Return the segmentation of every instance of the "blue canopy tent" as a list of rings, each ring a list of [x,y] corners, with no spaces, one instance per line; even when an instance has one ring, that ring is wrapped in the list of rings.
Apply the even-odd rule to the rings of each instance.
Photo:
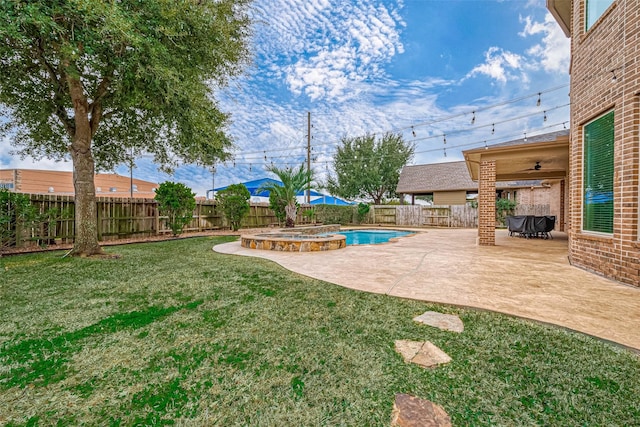
[[[280,186],[284,185],[279,181],[274,179],[268,178],[261,179],[249,181],[243,183],[250,193],[252,197],[262,197],[269,198],[269,191],[258,191],[263,184],[272,183]],[[310,194],[311,197],[331,197],[318,192],[311,189]],[[217,192],[226,189],[228,186],[216,188],[212,191]],[[297,193],[297,196],[306,196],[306,189]]]
[[[354,204],[354,202],[349,202],[342,199],[327,195],[323,195],[311,201],[310,205],[318,205],[325,204],[329,205],[346,206]]]

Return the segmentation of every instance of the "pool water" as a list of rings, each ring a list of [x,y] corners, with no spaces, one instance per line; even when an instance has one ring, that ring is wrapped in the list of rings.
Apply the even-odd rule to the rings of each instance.
[[[414,234],[413,232],[390,230],[349,230],[345,231],[341,231],[337,233],[346,236],[346,245],[355,245],[378,244],[388,242],[390,239],[404,236]]]

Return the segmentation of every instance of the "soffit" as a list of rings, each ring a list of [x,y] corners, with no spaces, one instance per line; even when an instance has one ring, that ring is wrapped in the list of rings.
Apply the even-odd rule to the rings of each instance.
[[[547,8],[554,17],[563,31],[567,37],[571,37],[571,10],[572,4],[571,0],[547,0]]]
[[[569,141],[568,136],[552,141],[529,143],[518,145],[497,146],[465,151],[464,155],[468,170],[473,180],[478,180],[481,161],[496,161],[496,181],[540,180],[545,179],[563,179],[567,177],[569,164]],[[541,167],[537,171],[535,168],[537,164]]]

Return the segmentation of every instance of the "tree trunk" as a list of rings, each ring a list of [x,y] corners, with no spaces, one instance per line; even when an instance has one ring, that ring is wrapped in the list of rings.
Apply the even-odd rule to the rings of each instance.
[[[285,206],[286,220],[286,227],[294,227],[297,214],[297,208],[294,201],[294,203],[290,203]]]
[[[97,207],[96,203],[94,179],[95,171],[94,161],[90,149],[90,143],[79,143],[77,141],[72,144],[71,151],[73,163],[73,178],[75,194],[75,234],[74,247],[71,254],[82,256],[89,256],[103,253],[98,241]]]
[[[88,103],[80,82],[77,78],[68,77],[68,81],[75,114],[74,120],[75,124],[72,145],[69,147],[73,163],[73,178],[75,194],[75,234],[74,247],[71,253],[78,256],[89,256],[103,253],[98,241],[97,211],[94,180],[95,166],[91,150],[91,144],[94,132],[93,126],[97,126],[98,118],[93,118],[95,122],[89,118],[90,114]]]

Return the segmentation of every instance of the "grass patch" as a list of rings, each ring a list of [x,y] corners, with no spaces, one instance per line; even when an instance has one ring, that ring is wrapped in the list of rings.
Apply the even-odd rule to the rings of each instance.
[[[215,254],[210,247],[228,238],[202,238],[107,248],[122,255],[118,260],[63,259],[55,252],[0,258],[0,408],[0,424],[16,426],[37,425],[279,425],[388,425],[395,393],[408,393],[437,402],[447,410],[456,425],[636,425],[640,415],[640,365],[637,355],[586,336],[501,315],[357,292],[300,276],[264,260]],[[404,363],[392,347],[395,339],[430,340],[454,358],[450,364],[430,371]],[[415,323],[410,319],[428,309],[459,315],[466,325],[464,334],[449,333]]]

